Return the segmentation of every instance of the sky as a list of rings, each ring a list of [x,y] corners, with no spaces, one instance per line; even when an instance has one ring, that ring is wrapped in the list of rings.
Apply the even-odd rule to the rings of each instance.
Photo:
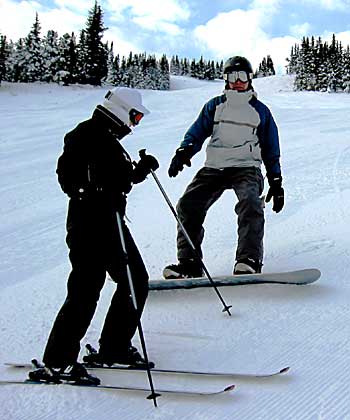
[[[104,41],[114,42],[114,52],[123,55],[128,55],[130,51],[160,55],[164,53],[169,57],[177,54],[180,58],[199,59],[201,55],[206,59],[221,61],[233,55],[242,55],[248,58],[255,69],[264,57],[270,54],[278,73],[283,73],[292,46],[300,41],[303,36],[321,36],[323,40],[329,40],[333,32],[345,46],[350,44],[350,0],[218,0],[214,1],[192,0],[98,0],[104,13],[105,32]],[[48,29],[55,29],[61,35],[75,31],[76,35],[85,25],[88,11],[93,7],[94,0],[0,0],[0,32],[14,41],[27,35],[33,24],[37,11],[44,36]]]

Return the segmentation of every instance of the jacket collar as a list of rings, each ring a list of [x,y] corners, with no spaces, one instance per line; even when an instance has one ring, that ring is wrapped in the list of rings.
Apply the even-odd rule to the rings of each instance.
[[[120,141],[124,137],[132,132],[130,128],[116,116],[108,110],[101,105],[97,105],[93,113],[92,118],[97,121],[106,129],[111,132],[111,134],[116,136]]]

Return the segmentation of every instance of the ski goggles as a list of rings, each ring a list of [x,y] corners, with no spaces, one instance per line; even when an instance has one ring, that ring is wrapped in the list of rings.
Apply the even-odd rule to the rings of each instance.
[[[252,77],[252,74],[244,71],[236,71],[229,73],[225,73],[223,76],[224,80],[225,80],[229,82],[234,83],[238,80],[239,80],[244,83],[248,82]]]
[[[134,126],[138,125],[142,118],[143,118],[144,114],[142,112],[135,110],[137,109],[132,108],[129,112],[129,117],[130,123]]]

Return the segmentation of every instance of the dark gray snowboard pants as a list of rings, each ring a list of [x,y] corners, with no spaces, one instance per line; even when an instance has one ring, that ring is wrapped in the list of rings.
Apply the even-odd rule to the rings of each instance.
[[[260,169],[253,167],[216,169],[203,167],[194,177],[177,204],[177,212],[180,220],[196,248],[202,257],[201,245],[204,235],[203,225],[207,211],[219,198],[225,190],[233,189],[238,199],[235,209],[238,219],[238,244],[236,252],[236,259],[249,258],[262,261],[263,257],[264,213],[263,205],[260,196],[263,191],[264,181]],[[193,258],[193,251],[178,225],[177,241],[178,259]]]

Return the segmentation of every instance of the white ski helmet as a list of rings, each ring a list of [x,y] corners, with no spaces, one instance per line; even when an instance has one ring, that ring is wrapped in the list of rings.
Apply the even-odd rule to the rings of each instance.
[[[144,115],[151,113],[147,108],[142,105],[142,97],[139,91],[135,89],[124,87],[117,87],[109,91],[108,91],[102,104],[102,106],[112,113],[116,116],[127,125],[131,124],[136,125],[138,121],[135,122],[130,119],[135,112],[141,113]]]

